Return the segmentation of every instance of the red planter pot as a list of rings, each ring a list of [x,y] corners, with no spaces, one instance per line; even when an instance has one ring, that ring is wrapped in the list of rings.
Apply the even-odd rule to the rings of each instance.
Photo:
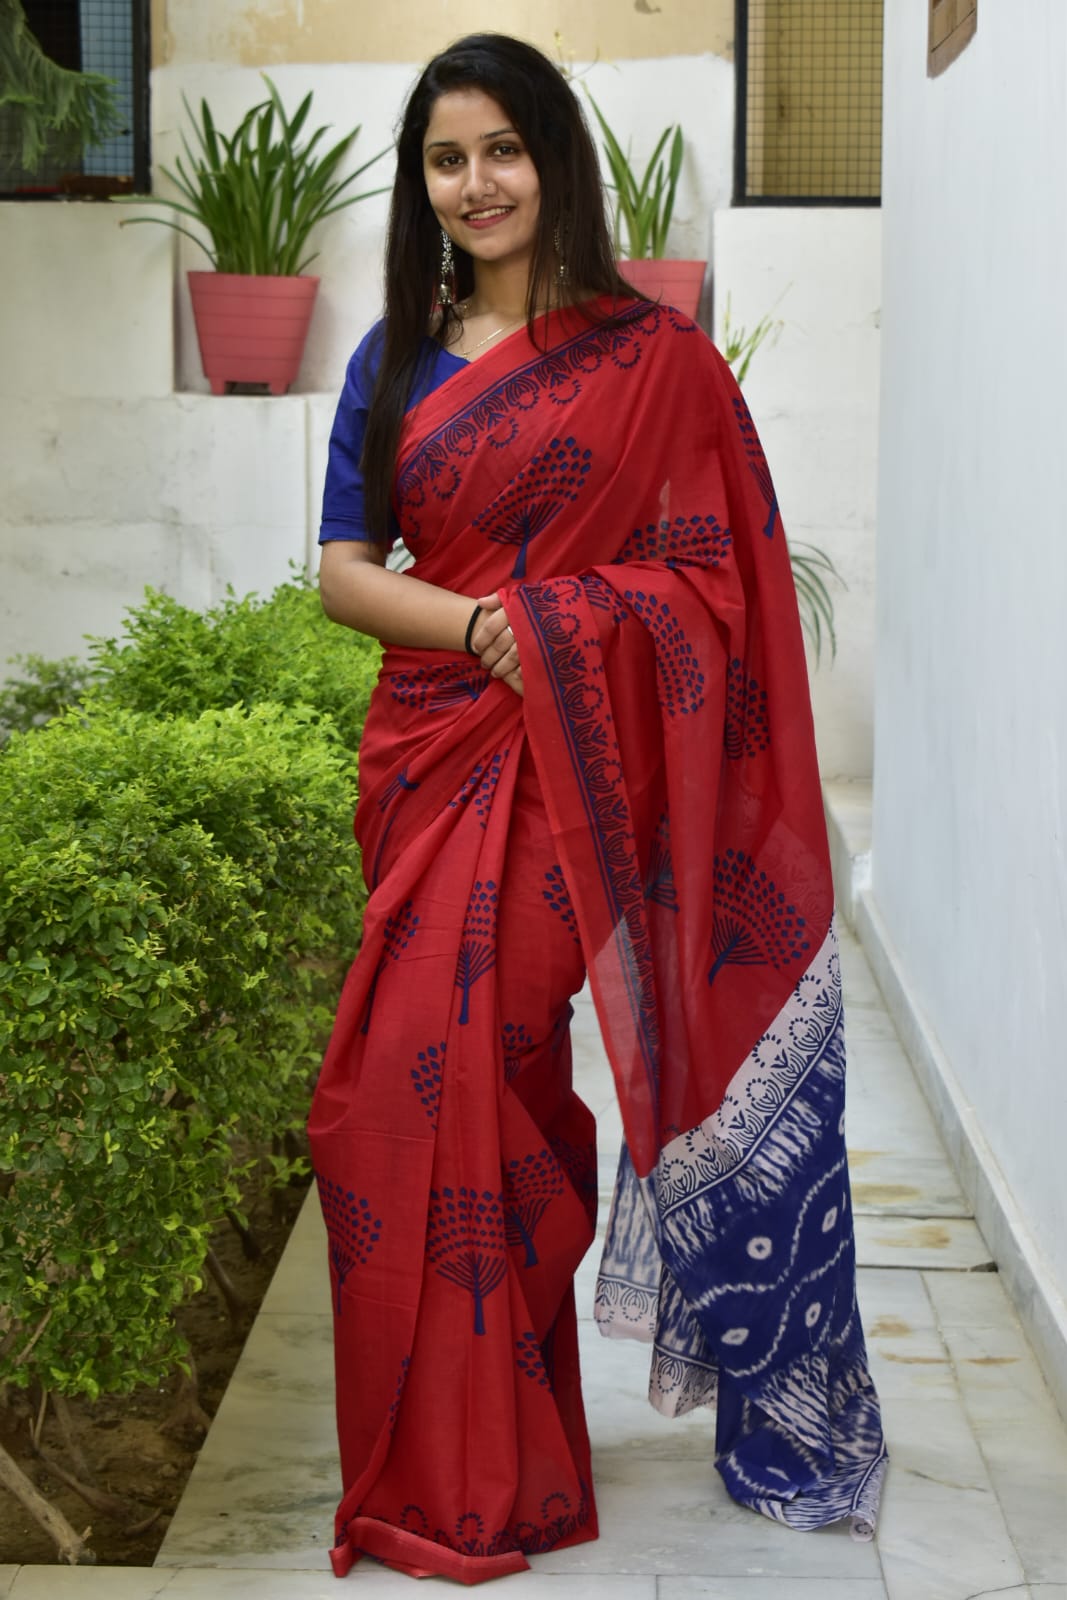
[[[688,316],[696,318],[707,262],[694,260],[644,259],[640,260],[621,260],[618,267],[622,277],[649,300],[673,306]]]
[[[187,273],[203,368],[214,395],[224,394],[228,382],[267,384],[272,395],[283,395],[297,378],[319,283],[318,276],[263,276],[191,271]]]

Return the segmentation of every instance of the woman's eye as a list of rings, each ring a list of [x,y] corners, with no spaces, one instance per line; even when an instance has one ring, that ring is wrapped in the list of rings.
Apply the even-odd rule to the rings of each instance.
[[[495,147],[495,154],[511,157],[518,155],[519,151],[517,145],[510,144],[500,144]]]

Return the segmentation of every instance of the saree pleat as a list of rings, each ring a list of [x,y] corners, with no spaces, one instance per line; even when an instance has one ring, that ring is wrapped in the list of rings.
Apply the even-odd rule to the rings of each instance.
[[[597,327],[572,314],[552,319],[544,351],[521,332],[438,388],[411,412],[397,479],[397,513],[419,577],[470,594],[501,593],[520,648],[524,700],[462,655],[388,647],[364,734],[357,830],[371,892],[361,952],[346,984],[310,1117],[312,1152],[329,1236],[343,1486],[332,1561],[340,1573],[365,1552],[404,1570],[474,1582],[525,1566],[527,1554],[595,1537],[596,1518],[578,1365],[573,1274],[593,1236],[597,1184],[593,1119],[571,1088],[568,999],[589,975],[627,1133],[596,1296],[601,1331],[651,1343],[651,1402],[669,1414],[717,1401],[716,1464],[737,1500],[801,1528],[849,1518],[861,1536],[873,1527],[885,1453],[855,1297],[855,1258],[844,1144],[844,1045],[829,866],[799,624],[776,498],[748,411],[717,354],[690,321],[643,304]]]

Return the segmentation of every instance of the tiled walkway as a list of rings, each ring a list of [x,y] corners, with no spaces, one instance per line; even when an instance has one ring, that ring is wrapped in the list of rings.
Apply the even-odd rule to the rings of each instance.
[[[595,1544],[533,1559],[533,1571],[496,1581],[520,1600],[927,1600],[1067,1600],[1067,1437],[955,1180],[861,952],[846,933],[843,948],[851,1074],[849,1125],[860,1265],[860,1295],[892,1456],[877,1543],[854,1544],[843,1529],[799,1535],[730,1503],[711,1464],[712,1421],[706,1411],[666,1422],[644,1398],[648,1352],[641,1346],[600,1339],[590,1318],[596,1261],[591,1251],[579,1276],[585,1384],[602,1532]],[[330,1575],[326,1555],[337,1488],[332,1412],[331,1331],[321,1224],[313,1196],[302,1214],[158,1559],[153,1569],[0,1568],[0,1596],[13,1600],[318,1600],[412,1594],[412,1581],[364,1561],[340,1586]],[[584,996],[577,1004],[575,1047],[579,1090],[599,1114],[605,1220],[621,1126],[590,1003]]]

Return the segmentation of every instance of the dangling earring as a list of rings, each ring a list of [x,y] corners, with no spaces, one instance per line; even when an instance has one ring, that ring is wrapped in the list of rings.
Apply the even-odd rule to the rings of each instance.
[[[554,226],[553,233],[553,240],[557,263],[558,286],[561,293],[566,289],[567,279],[567,268],[563,250],[561,222],[557,221]]]
[[[449,234],[442,227],[441,234],[441,253],[439,273],[438,300],[441,306],[451,306],[455,297],[455,275],[453,249],[453,243]]]

